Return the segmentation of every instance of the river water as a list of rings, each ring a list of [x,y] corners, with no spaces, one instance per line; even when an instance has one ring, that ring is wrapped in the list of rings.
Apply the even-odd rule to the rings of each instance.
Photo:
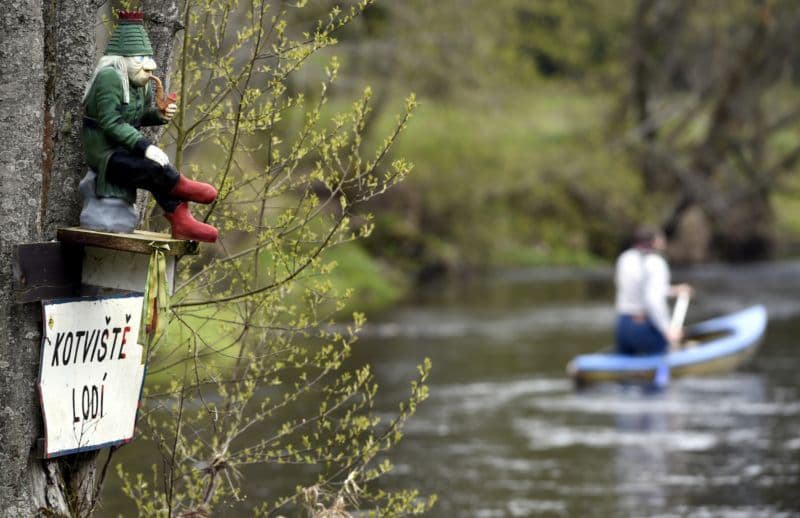
[[[355,359],[372,363],[381,387],[381,403],[388,410],[405,395],[416,366],[427,355],[433,362],[429,398],[407,426],[405,438],[391,456],[396,468],[383,482],[387,488],[412,487],[438,495],[438,503],[429,516],[446,517],[587,516],[610,517],[753,517],[800,516],[800,306],[800,261],[734,267],[712,266],[673,272],[674,280],[691,282],[697,288],[687,319],[689,323],[759,303],[766,305],[770,317],[766,338],[752,362],[737,372],[712,377],[676,379],[664,393],[650,394],[634,388],[607,386],[577,393],[564,374],[565,365],[573,356],[605,347],[611,342],[613,320],[611,270],[561,269],[506,271],[468,282],[452,280],[423,289],[413,299],[386,314],[370,316]],[[277,485],[292,488],[297,481],[283,479],[274,471],[246,478],[245,492],[255,498],[270,492],[264,488]],[[133,514],[123,499],[115,496],[118,482],[113,475],[106,490],[107,502],[100,515]],[[136,441],[119,452],[129,466],[138,456]],[[241,515],[231,510],[217,516]]]

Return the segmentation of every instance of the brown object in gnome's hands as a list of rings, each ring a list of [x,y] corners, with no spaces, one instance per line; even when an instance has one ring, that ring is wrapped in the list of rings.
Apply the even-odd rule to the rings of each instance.
[[[178,98],[176,92],[170,92],[168,96],[164,96],[164,89],[161,80],[156,76],[151,74],[149,78],[155,82],[155,94],[154,99],[157,106],[162,113],[166,113],[167,108],[169,104],[177,102]]]

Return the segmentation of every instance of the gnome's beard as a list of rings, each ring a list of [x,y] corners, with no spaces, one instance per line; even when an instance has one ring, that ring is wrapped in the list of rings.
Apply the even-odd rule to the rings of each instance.
[[[132,84],[141,87],[147,84],[150,76],[150,71],[145,70],[142,63],[133,58],[125,58],[129,79]]]

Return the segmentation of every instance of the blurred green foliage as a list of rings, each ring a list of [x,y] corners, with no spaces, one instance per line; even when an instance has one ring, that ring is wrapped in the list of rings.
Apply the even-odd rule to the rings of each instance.
[[[399,144],[398,152],[415,158],[415,171],[394,196],[394,205],[389,210],[398,218],[405,213],[406,232],[433,235],[458,248],[456,262],[476,266],[486,266],[509,263],[584,262],[593,254],[606,255],[614,252],[600,236],[614,235],[614,226],[637,208],[628,201],[636,198],[639,183],[637,176],[622,159],[601,145],[604,116],[611,100],[607,96],[586,94],[567,84],[542,84],[535,90],[519,90],[497,102],[477,109],[459,104],[424,101],[412,128]],[[378,225],[371,242],[410,238],[392,233],[393,226]],[[448,264],[454,259],[443,257]]]
[[[643,49],[652,68],[661,72],[674,65],[676,73],[665,78],[667,90],[656,84],[649,101],[665,133],[677,129],[674,152],[678,161],[691,162],[691,154],[706,135],[711,107],[701,105],[723,86],[713,82],[737,58],[764,6],[745,1],[666,2],[657,0],[543,0],[535,2],[520,0],[410,0],[376,3],[341,34],[340,56],[350,81],[341,89],[355,91],[367,81],[383,93],[367,126],[368,134],[384,134],[392,119],[386,113],[400,98],[391,92],[417,91],[421,109],[394,151],[414,162],[415,167],[407,182],[369,206],[380,223],[367,244],[371,252],[424,279],[430,273],[514,264],[580,263],[611,259],[637,222],[664,223],[676,203],[679,182],[662,172],[667,189],[651,189],[644,180],[636,140],[640,138],[632,97],[631,60],[639,10],[644,10],[646,23],[671,32],[672,40]],[[784,240],[792,239],[797,201],[790,179],[782,179],[775,194],[777,230]],[[791,113],[796,84],[771,90],[762,107],[769,114]],[[775,157],[793,150],[796,130],[790,129],[770,137],[768,152]],[[683,110],[699,108],[684,126]],[[712,85],[705,90],[690,90],[691,82]],[[667,59],[682,59],[678,64],[660,63]]]
[[[407,181],[368,206],[378,224],[366,245],[372,254],[424,280],[430,274],[503,265],[583,264],[614,255],[628,223],[649,210],[641,197],[641,184],[621,145],[609,145],[610,120],[618,99],[597,84],[618,74],[623,64],[617,58],[622,42],[618,35],[629,16],[632,1],[612,6],[597,1],[573,2],[558,0],[532,3],[519,0],[483,1],[446,0],[436,1],[377,2],[341,34],[342,45],[336,50],[351,81],[337,93],[353,92],[369,81],[385,94],[376,100],[375,114],[367,126],[368,135],[384,135],[394,122],[390,113],[400,98],[392,92],[417,91],[420,99],[419,113],[393,152],[411,158],[416,166]]]

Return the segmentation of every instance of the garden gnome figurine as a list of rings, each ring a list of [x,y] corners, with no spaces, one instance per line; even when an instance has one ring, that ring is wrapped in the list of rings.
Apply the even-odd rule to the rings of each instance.
[[[83,101],[84,109],[82,138],[87,161],[97,177],[92,181],[92,172],[80,183],[84,196],[84,209],[81,215],[81,225],[100,230],[132,231],[135,223],[126,230],[124,223],[118,225],[115,221],[116,206],[125,205],[131,213],[138,187],[151,192],[171,225],[173,238],[215,242],[219,232],[212,226],[195,220],[190,213],[188,202],[211,203],[217,196],[216,188],[208,184],[187,179],[170,164],[168,156],[144,137],[138,129],[143,126],[162,125],[170,121],[177,111],[176,103],[165,101],[161,109],[152,105],[154,97],[150,82],[154,78],[160,84],[152,73],[156,68],[151,44],[143,26],[143,13],[139,11],[120,11],[118,24],[86,88]]]

